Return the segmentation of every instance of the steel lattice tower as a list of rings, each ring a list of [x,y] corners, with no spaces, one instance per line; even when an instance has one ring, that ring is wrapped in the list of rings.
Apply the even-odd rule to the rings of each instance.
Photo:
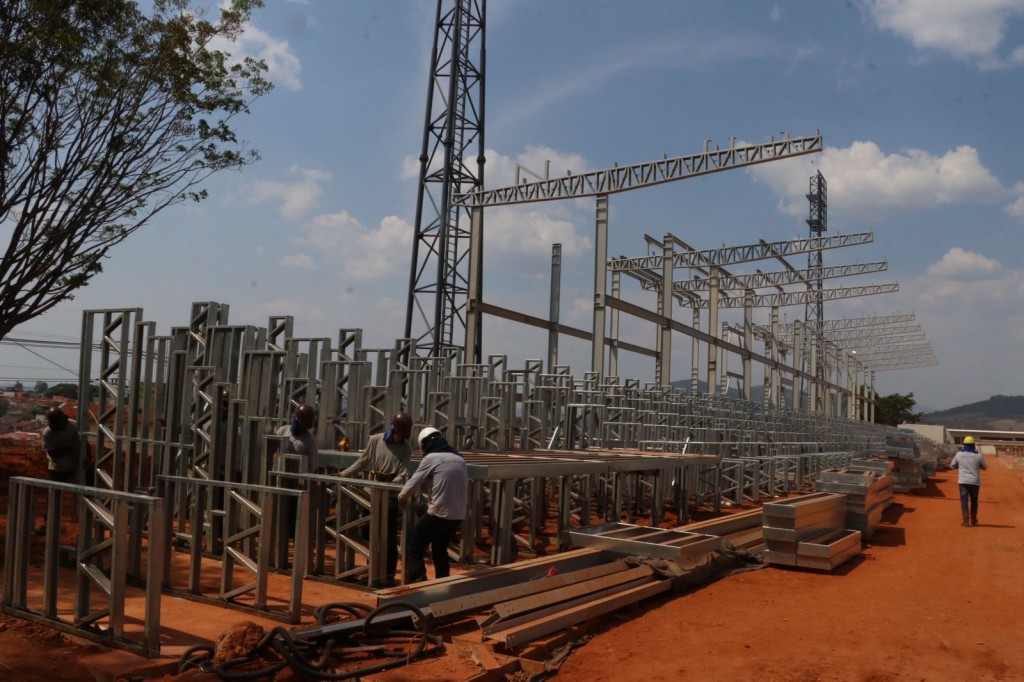
[[[808,253],[809,286],[812,294],[805,305],[805,323],[811,338],[810,343],[815,344],[820,348],[824,340],[822,332],[823,310],[823,282],[821,276],[823,268],[823,255],[821,249]],[[809,183],[809,191],[806,197],[809,202],[809,217],[807,221],[810,238],[820,237],[827,229],[827,183],[819,170],[815,176],[811,176]],[[824,362],[817,362],[818,379],[823,378],[825,373]],[[811,410],[819,410],[821,405],[808,405]]]
[[[809,191],[807,197],[810,207],[807,221],[810,238],[820,237],[827,229],[827,182],[819,170],[816,175],[811,177]],[[805,305],[805,321],[809,327],[819,332],[823,318],[823,302],[821,292],[823,284],[820,275],[823,265],[823,258],[821,249],[808,253],[808,269],[812,275],[811,287],[818,294]]]
[[[484,152],[485,0],[438,0],[425,118],[405,329],[405,337],[414,340],[415,345],[437,356],[443,348],[464,346],[468,291],[469,211],[453,205],[452,196],[483,188]]]

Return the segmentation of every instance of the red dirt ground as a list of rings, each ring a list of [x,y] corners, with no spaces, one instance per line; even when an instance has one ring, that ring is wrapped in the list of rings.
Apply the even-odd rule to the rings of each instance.
[[[573,653],[556,679],[595,682],[615,680],[732,680],[747,679],[788,681],[849,680],[877,682],[920,680],[1024,680],[1024,578],[1024,482],[1021,469],[1011,469],[1007,459],[994,458],[983,478],[978,528],[961,528],[956,472],[940,472],[921,495],[896,495],[903,508],[890,507],[886,523],[863,554],[829,574],[773,567],[730,577],[683,596],[664,600],[633,619],[604,632]]]
[[[920,495],[897,495],[898,505],[887,511],[886,522],[862,555],[829,574],[773,567],[729,577],[684,595],[652,600],[625,612],[570,656],[555,679],[594,682],[617,680],[724,680],[747,679],[790,681],[844,680],[879,682],[914,680],[1024,680],[1024,580],[1020,579],[1024,545],[1024,471],[1010,468],[1009,459],[992,460],[983,480],[979,528],[961,528],[955,472],[940,472]],[[97,649],[74,642],[47,628],[0,616],[0,680],[69,680],[76,682],[93,679],[75,662]],[[446,658],[423,661],[381,676],[379,680],[462,681],[477,670],[460,647],[450,646]],[[33,464],[0,452],[0,513],[5,514],[8,475],[32,475]],[[188,678],[214,680],[212,674]],[[0,552],[4,525],[0,518]]]

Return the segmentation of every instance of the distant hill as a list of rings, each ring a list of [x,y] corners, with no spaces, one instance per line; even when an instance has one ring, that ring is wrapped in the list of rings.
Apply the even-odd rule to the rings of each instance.
[[[1024,431],[1024,396],[1012,396],[996,395],[987,400],[927,414],[922,417],[921,423],[930,424],[939,424],[953,428],[975,428],[983,430],[1005,430]]]

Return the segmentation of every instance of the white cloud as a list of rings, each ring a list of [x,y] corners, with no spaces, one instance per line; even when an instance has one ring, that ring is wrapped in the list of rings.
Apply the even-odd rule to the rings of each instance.
[[[503,208],[495,208],[486,213],[484,231],[484,243],[488,256],[500,259],[507,256],[532,256],[546,259],[550,257],[552,244],[561,242],[563,256],[577,255],[591,248],[591,239],[576,232],[574,224],[568,220],[558,218],[541,210],[515,210]]]
[[[304,237],[302,242],[314,250],[318,261],[327,263],[342,270],[345,274],[358,279],[375,279],[383,277],[394,277],[397,270],[405,275],[411,250],[413,229],[406,221],[393,216],[384,217],[376,229],[367,228],[345,210],[337,213],[319,215],[302,228]]]
[[[530,182],[545,177],[545,169],[547,169],[547,177],[556,178],[571,172],[575,174],[591,170],[589,162],[581,155],[567,152],[563,152],[544,146],[528,145],[524,151],[514,158],[503,155],[494,150],[486,150],[486,166],[485,183],[487,187],[501,187],[514,185],[516,177],[516,165],[521,166],[520,181]]]
[[[1008,215],[1019,220],[1024,221],[1024,182],[1015,184],[1013,191],[1018,197],[1004,208],[1004,212]]]
[[[300,76],[301,62],[292,50],[287,40],[279,40],[249,22],[245,24],[240,35],[234,43],[218,37],[211,41],[210,47],[231,55],[230,63],[238,63],[246,56],[265,61],[268,67],[268,77],[271,82],[288,90],[299,90],[303,87]]]
[[[485,188],[495,188],[509,186],[515,182],[517,164],[526,168],[520,175],[521,179],[532,181],[544,176],[545,168],[549,168],[549,178],[565,175],[567,171],[578,173],[590,170],[589,164],[585,158],[578,154],[563,152],[544,146],[528,145],[524,151],[515,157],[506,156],[493,149],[485,149]],[[408,180],[419,178],[420,164],[418,157],[410,155],[403,159],[400,178]],[[475,160],[470,158],[463,162],[475,173]],[[440,166],[440,159],[435,158],[430,171],[436,171]]]
[[[773,5],[770,11],[769,18],[770,22],[776,22],[781,20],[783,11],[779,5]]]
[[[288,172],[291,176],[298,176],[298,180],[292,182],[267,180],[253,182],[247,196],[249,203],[260,204],[268,202],[280,202],[280,216],[290,220],[296,220],[301,218],[315,207],[322,192],[321,184],[332,177],[327,172],[312,169],[308,169],[293,165]]]
[[[281,260],[281,265],[289,267],[295,267],[307,269],[311,269],[315,267],[314,260],[307,254],[302,253],[287,256]]]
[[[1006,65],[998,56],[998,51],[1006,36],[1009,22],[1015,17],[1024,14],[1024,2],[1020,0],[867,0],[868,11],[878,27],[896,32],[908,39],[919,49],[933,49],[949,53],[960,59],[974,61],[985,68]],[[1011,62],[1021,63],[1021,59],[1012,57]],[[1019,57],[1019,47],[1015,52]]]
[[[962,282],[980,280],[990,280],[1002,271],[1002,267],[998,261],[990,259],[978,254],[955,247],[946,253],[941,260],[930,266],[926,272],[926,277],[951,279]]]
[[[855,211],[862,217],[873,218],[885,214],[928,209],[938,205],[962,203],[991,203],[1005,198],[1008,192],[982,163],[975,148],[963,145],[936,157],[925,150],[911,149],[887,155],[873,142],[853,142],[847,149],[828,148],[814,159],[828,183],[830,211]],[[804,215],[807,210],[806,195],[809,175],[806,165],[781,162],[752,167],[749,171],[780,195],[780,210],[793,215]]]
[[[552,243],[561,243],[563,256],[576,255],[591,247],[590,239],[577,233],[571,218],[571,209],[554,203],[542,206],[534,205],[531,209],[498,207],[487,210],[485,214],[484,242],[488,259],[495,257],[494,263],[500,266],[509,266],[515,262],[502,260],[504,256],[529,257],[549,261]],[[531,182],[544,177],[560,177],[569,172],[578,173],[590,170],[589,162],[581,155],[563,152],[545,146],[531,145],[514,158],[490,149],[486,149],[485,186],[489,188],[507,187],[515,184],[517,165],[521,167],[519,175],[521,181]],[[419,163],[415,157],[406,157],[403,163],[403,178],[418,177]]]

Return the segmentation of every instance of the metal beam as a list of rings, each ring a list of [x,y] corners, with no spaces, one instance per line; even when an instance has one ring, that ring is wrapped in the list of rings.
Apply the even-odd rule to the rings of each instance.
[[[805,304],[811,296],[820,296],[825,301],[896,292],[900,289],[898,283],[887,283],[889,284],[871,285],[855,287],[840,287],[812,292],[805,291],[787,292],[777,294],[757,295],[753,296],[753,307],[770,307],[777,306],[781,307]],[[742,308],[745,303],[744,299],[729,299],[719,296],[718,303],[718,308]],[[708,308],[710,303],[706,300],[683,303],[684,307]]]
[[[775,140],[768,143],[738,147],[731,142],[729,148],[709,150],[707,141],[703,152],[690,155],[577,174],[567,173],[566,177],[519,183],[508,187],[492,189],[479,189],[455,195],[453,201],[456,206],[478,206],[489,207],[612,194],[741,167],[823,151],[822,135],[818,133],[813,136]]]
[[[924,334],[921,325],[899,325],[890,327],[868,327],[838,331],[826,331],[821,333],[822,337],[829,341],[845,347],[845,342],[849,341],[868,340],[879,338],[887,338],[895,335],[914,334]],[[783,342],[791,342],[795,337],[795,333],[782,333],[774,335],[776,339]],[[758,330],[767,328],[767,326],[760,326]]]
[[[762,243],[731,247],[678,253],[673,256],[675,267],[687,267],[719,265],[723,266],[768,259],[819,250],[840,248],[870,243],[874,240],[872,231],[825,237],[805,238],[769,243]],[[608,264],[611,270],[659,269],[663,267],[661,255],[652,255],[643,257],[618,259],[611,259]]]
[[[837,331],[876,326],[882,326],[915,321],[915,313],[897,313],[891,315],[832,320],[824,320],[821,324],[821,331]],[[778,336],[793,334],[795,328],[793,323],[778,324],[777,332]],[[766,334],[771,332],[771,325],[755,325],[755,334]]]
[[[814,276],[823,279],[831,279],[879,272],[887,270],[887,261],[881,261],[872,263],[832,266],[820,269],[820,271],[807,269],[794,271],[758,272],[753,274],[735,275],[720,274],[720,289],[742,290],[805,283]],[[707,291],[710,283],[704,278],[695,278],[674,283],[674,292],[691,291]],[[655,288],[642,281],[642,288],[647,289]]]

